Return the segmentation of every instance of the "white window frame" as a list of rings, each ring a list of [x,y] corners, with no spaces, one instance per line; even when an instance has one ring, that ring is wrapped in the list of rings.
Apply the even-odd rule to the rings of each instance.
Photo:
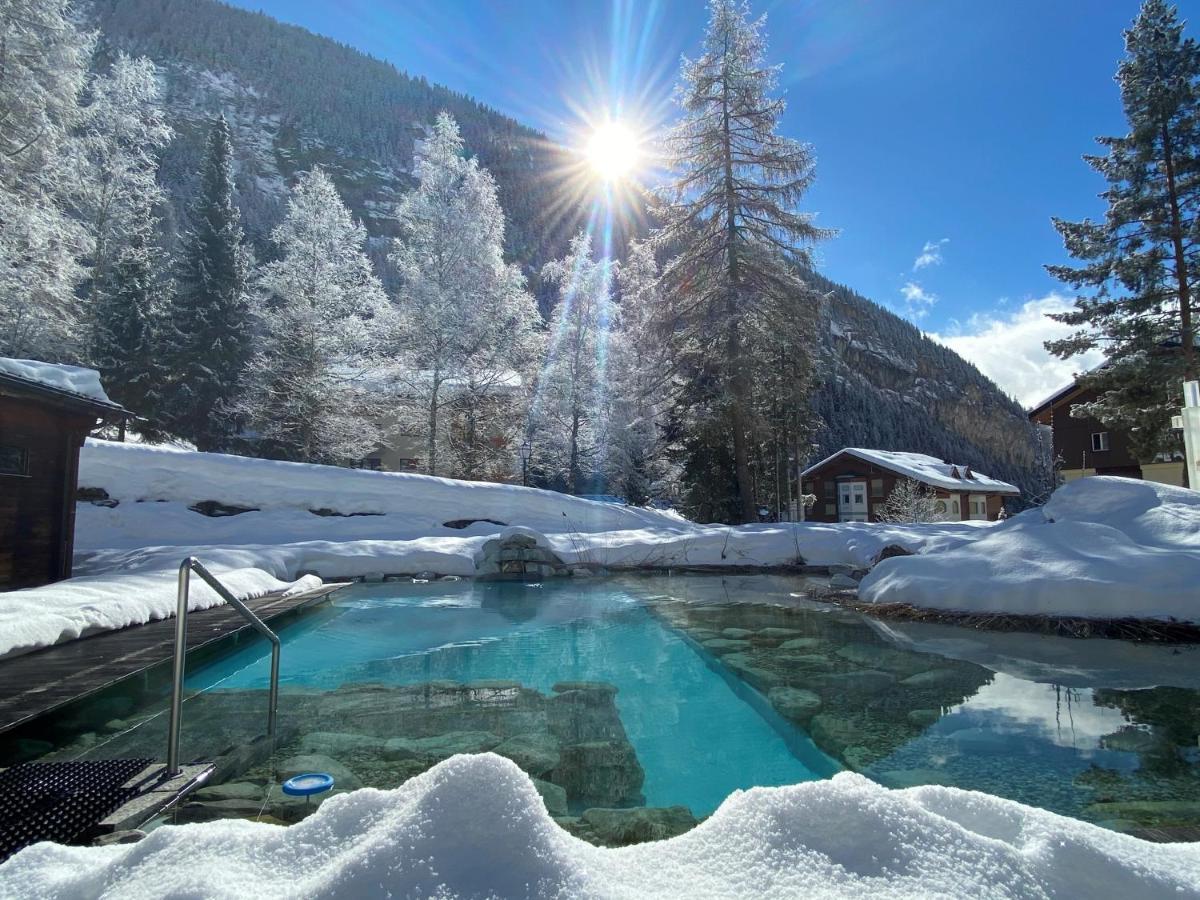
[[[1092,452],[1105,452],[1110,449],[1109,432],[1095,432],[1090,434]]]

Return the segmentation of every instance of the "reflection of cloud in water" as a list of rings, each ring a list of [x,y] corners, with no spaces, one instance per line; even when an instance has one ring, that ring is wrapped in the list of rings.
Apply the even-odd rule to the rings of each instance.
[[[1168,686],[1200,689],[1200,645],[1163,646],[1104,639],[1078,639],[1020,632],[989,632],[940,624],[881,620],[868,616],[866,620],[874,630],[891,643],[904,649],[933,653],[970,662],[1025,680],[1083,688],[1139,689],[1160,686]]]
[[[951,710],[950,714],[999,716],[1001,721],[990,725],[991,730],[1002,730],[1004,720],[1021,727],[1035,730],[1039,736],[1059,746],[1081,749],[1099,746],[1101,738],[1115,732],[1129,723],[1118,710],[1095,705],[1091,689],[1061,688],[1054,685],[1031,682],[998,673],[994,680],[980,689],[977,694]],[[951,722],[943,719],[944,726],[949,727]]]

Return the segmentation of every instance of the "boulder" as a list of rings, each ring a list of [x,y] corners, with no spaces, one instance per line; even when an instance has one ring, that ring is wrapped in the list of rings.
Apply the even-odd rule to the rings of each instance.
[[[792,651],[809,650],[821,645],[822,641],[818,638],[813,637],[790,638],[779,645],[778,649],[782,651]]]
[[[822,675],[819,680],[823,692],[828,691],[836,695],[849,695],[860,696],[873,694],[891,688],[896,682],[895,675],[872,669],[865,669],[854,671]]]
[[[859,582],[848,574],[839,574],[834,575],[830,578],[829,587],[835,590],[856,590],[858,586]]]
[[[325,773],[333,776],[336,788],[346,790],[354,790],[362,786],[359,778],[348,768],[337,760],[327,756],[316,754],[303,754],[288,758],[279,763],[276,769],[278,779],[282,782],[297,775],[308,773]]]
[[[409,738],[401,737],[389,739],[383,746],[382,755],[384,759],[393,760],[417,759],[440,760],[459,754],[481,753],[491,750],[501,743],[502,738],[492,732],[470,731],[454,731],[426,738]]]
[[[781,684],[783,680],[780,675],[759,665],[746,653],[732,653],[723,657],[722,661],[737,675],[760,690],[766,691]]]
[[[542,732],[517,735],[507,739],[494,748],[494,752],[511,760],[532,776],[541,776],[555,768],[560,760],[560,743],[554,735]]]
[[[822,702],[820,697],[811,691],[803,689],[790,687],[779,687],[769,690],[767,698],[778,712],[788,718],[801,723],[805,723],[821,708]]]
[[[552,687],[552,691],[559,694],[574,691],[581,691],[596,692],[610,697],[615,695],[618,691],[617,686],[607,682],[585,681],[564,681],[555,683]]]
[[[825,672],[834,668],[834,663],[826,656],[816,653],[801,653],[779,652],[772,657],[773,662],[790,670],[802,670],[808,672]]]
[[[593,842],[602,846],[617,847],[670,838],[685,833],[699,823],[686,806],[673,806],[664,808],[651,808],[643,807],[627,809],[591,808],[584,811],[578,821],[589,832]]]
[[[746,640],[752,636],[754,632],[746,628],[729,627],[722,629],[721,634],[723,637],[731,640]]]

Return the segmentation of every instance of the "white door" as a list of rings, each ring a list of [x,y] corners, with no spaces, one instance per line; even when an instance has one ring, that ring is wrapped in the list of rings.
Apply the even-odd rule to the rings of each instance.
[[[845,481],[838,483],[838,505],[839,521],[867,521],[868,516],[867,497],[867,481]]]

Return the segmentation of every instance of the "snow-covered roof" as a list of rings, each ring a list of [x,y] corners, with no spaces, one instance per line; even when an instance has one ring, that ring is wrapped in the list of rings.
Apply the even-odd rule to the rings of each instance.
[[[907,477],[945,490],[984,492],[1018,495],[1020,491],[1016,486],[989,477],[973,470],[967,465],[950,463],[925,454],[860,448],[844,448],[805,470],[803,475],[807,476],[843,454],[849,454]]]
[[[59,392],[116,408],[121,408],[108,397],[102,386],[99,374],[96,370],[72,365],[50,363],[34,360],[0,357],[0,375],[4,375]]]

